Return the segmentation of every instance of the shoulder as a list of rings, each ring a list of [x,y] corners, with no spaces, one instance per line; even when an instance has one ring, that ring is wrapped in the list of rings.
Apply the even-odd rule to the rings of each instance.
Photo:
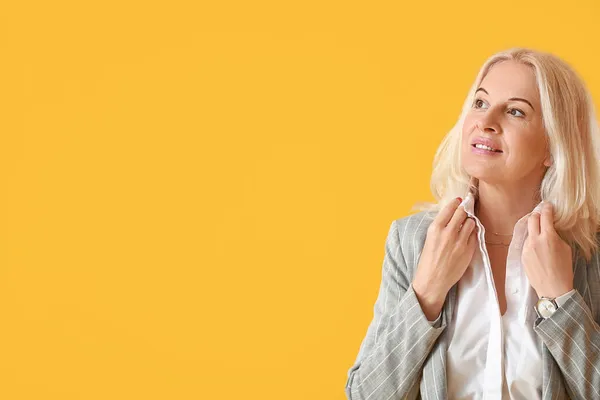
[[[390,229],[396,228],[400,232],[402,237],[416,237],[423,233],[426,233],[429,226],[434,220],[436,213],[431,211],[422,211],[403,217],[394,220]]]
[[[422,211],[393,220],[390,225],[386,245],[389,251],[391,250],[393,254],[397,254],[400,249],[400,253],[404,258],[409,269],[415,266],[418,258],[423,248],[428,228],[436,214],[430,211]]]

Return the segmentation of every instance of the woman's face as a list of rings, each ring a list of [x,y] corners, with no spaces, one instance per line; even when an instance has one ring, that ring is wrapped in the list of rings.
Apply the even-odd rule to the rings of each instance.
[[[528,66],[512,61],[506,61],[495,65],[490,69],[477,90],[474,101],[465,119],[462,131],[462,165],[469,175],[489,183],[518,182],[526,184],[540,182],[550,162],[550,154],[547,149],[545,132],[543,126],[539,95],[533,70]],[[486,138],[490,146],[502,152],[488,152],[474,148],[472,144]]]

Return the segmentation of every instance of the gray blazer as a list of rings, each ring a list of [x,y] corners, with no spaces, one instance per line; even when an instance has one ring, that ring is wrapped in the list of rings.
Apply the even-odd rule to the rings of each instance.
[[[428,227],[435,216],[433,212],[421,212],[392,221],[386,240],[381,283],[374,307],[374,316],[363,339],[354,365],[348,370],[345,391],[348,400],[374,400],[413,399],[436,400],[447,399],[446,375],[447,327],[452,317],[456,300],[456,284],[449,292],[442,311],[442,322],[438,329],[432,326],[423,312],[411,284],[415,273],[425,240]],[[542,399],[600,399],[600,255],[597,251],[589,263],[573,248],[575,294],[547,320],[539,318],[534,322],[534,329],[542,339],[543,382]]]

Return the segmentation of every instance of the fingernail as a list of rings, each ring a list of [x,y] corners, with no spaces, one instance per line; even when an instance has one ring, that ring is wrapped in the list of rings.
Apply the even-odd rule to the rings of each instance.
[[[460,201],[458,202],[462,202],[462,198],[461,197],[457,197],[457,199]]]

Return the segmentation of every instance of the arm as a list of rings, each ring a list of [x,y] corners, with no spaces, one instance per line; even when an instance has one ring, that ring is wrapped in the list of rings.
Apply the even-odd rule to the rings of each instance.
[[[374,400],[404,397],[415,390],[415,386],[419,383],[424,361],[438,338],[446,326],[446,319],[443,310],[440,327],[435,327],[433,322],[428,321],[421,307],[407,273],[407,268],[401,248],[401,236],[410,235],[410,232],[400,231],[397,221],[392,221],[386,241],[380,288],[374,307],[374,316],[367,330],[366,335],[361,344],[357,358],[353,366],[349,369],[345,392],[348,400]]]
[[[556,361],[564,377],[570,397],[575,399],[600,399],[600,326],[592,317],[592,313],[579,292],[575,290],[566,296],[564,302],[553,315],[544,320],[539,318],[534,326],[534,330],[538,333]]]

